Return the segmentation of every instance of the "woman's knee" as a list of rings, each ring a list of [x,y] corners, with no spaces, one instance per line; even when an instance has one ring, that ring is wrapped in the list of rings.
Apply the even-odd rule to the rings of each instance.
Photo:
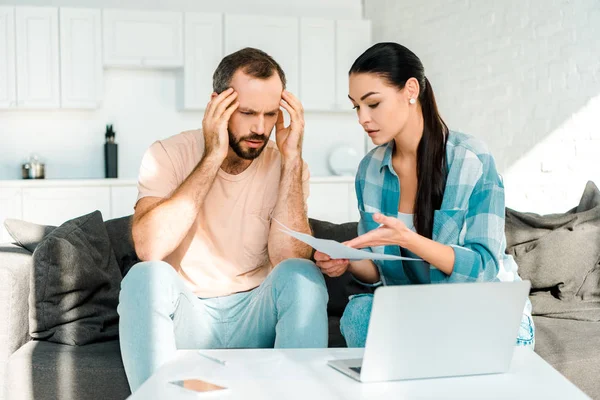
[[[346,307],[340,321],[340,329],[342,334],[346,340],[348,347],[364,347],[366,340],[373,300],[373,296],[370,294],[363,294],[353,296]]]

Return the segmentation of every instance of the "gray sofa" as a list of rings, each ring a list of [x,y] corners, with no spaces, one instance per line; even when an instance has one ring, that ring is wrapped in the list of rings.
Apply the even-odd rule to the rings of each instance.
[[[29,330],[29,297],[32,266],[32,248],[35,244],[29,244],[29,250],[16,244],[0,244],[0,319],[2,323],[0,334],[0,399],[124,399],[130,394],[120,355],[118,340],[112,340],[80,346],[73,346],[32,339]],[[536,316],[536,352],[594,399],[600,397],[600,323],[595,322]],[[347,274],[338,279],[326,279],[330,298],[328,309],[330,321],[330,347],[345,346],[344,341],[339,332],[339,320],[349,295],[370,290],[357,285]],[[137,261],[129,233],[129,217],[105,222],[122,275]],[[310,220],[315,236],[343,241],[355,236],[356,223],[336,225],[321,221]]]
[[[121,359],[118,340],[112,340],[80,346],[59,344],[44,340],[32,340],[29,317],[30,311],[33,262],[32,252],[41,238],[55,227],[38,227],[37,238],[29,239],[25,245],[11,244],[0,244],[0,319],[3,323],[0,330],[0,399],[87,399],[125,399],[130,393]],[[348,274],[336,279],[326,278],[330,300],[328,306],[330,332],[329,347],[345,347],[345,342],[339,331],[339,319],[350,295],[372,290],[356,284]],[[130,236],[130,216],[105,222],[112,248],[123,276],[137,260]],[[356,237],[356,223],[350,223],[337,225],[310,219],[315,236],[343,241]]]

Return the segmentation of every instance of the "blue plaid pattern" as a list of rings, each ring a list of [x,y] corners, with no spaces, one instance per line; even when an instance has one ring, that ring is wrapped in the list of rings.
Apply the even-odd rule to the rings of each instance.
[[[475,138],[461,133],[450,131],[447,142],[447,180],[441,208],[434,212],[432,240],[454,247],[455,261],[453,271],[449,276],[430,265],[431,283],[475,282],[480,281],[512,281],[521,279],[517,273],[517,265],[512,257],[506,254],[504,187],[493,158],[484,144]],[[359,235],[376,228],[378,224],[373,219],[373,214],[378,212],[390,217],[397,217],[400,194],[399,179],[392,166],[393,141],[372,149],[360,163],[355,183],[360,215],[358,230]],[[402,267],[402,261],[375,261],[381,276],[380,284],[389,285],[411,284]],[[400,248],[396,246],[380,246],[364,249],[378,253],[400,255]],[[526,314],[531,313],[531,305],[528,301]]]

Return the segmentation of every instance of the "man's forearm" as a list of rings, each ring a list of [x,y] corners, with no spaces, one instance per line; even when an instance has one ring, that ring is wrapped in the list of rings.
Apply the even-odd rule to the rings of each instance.
[[[147,260],[162,260],[174,251],[181,243],[188,233],[196,218],[203,204],[207,194],[214,181],[222,161],[206,155],[185,180],[173,193],[170,198],[165,199],[149,210],[135,219],[133,226],[133,235],[136,248],[139,258]]]
[[[301,158],[282,162],[278,199],[274,210],[273,217],[293,230],[309,234],[311,234],[306,211],[306,204],[304,198],[302,177],[303,173],[303,162]],[[310,258],[312,251],[311,247],[280,231],[280,228],[276,222],[272,222],[269,237],[269,241],[268,246],[271,263],[275,265],[288,258]]]

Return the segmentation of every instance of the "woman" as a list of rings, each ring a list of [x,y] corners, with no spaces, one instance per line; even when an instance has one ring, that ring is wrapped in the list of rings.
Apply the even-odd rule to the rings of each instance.
[[[362,248],[375,252],[417,258],[424,261],[361,261],[335,260],[320,252],[314,254],[318,266],[330,277],[341,276],[347,269],[361,283],[372,286],[464,282],[520,280],[514,260],[505,253],[504,218],[505,208],[504,189],[493,158],[485,146],[475,138],[449,130],[439,114],[431,85],[424,73],[424,68],[418,57],[407,48],[395,43],[379,43],[370,48],[355,61],[349,72],[350,99],[356,109],[360,123],[376,147],[361,161],[356,178],[356,191],[361,219],[357,228],[360,236],[345,244],[351,247]],[[351,298],[341,320],[341,331],[349,347],[364,347],[373,299],[373,295],[359,295]],[[528,300],[516,344],[534,348],[534,327],[531,315],[531,305]]]

